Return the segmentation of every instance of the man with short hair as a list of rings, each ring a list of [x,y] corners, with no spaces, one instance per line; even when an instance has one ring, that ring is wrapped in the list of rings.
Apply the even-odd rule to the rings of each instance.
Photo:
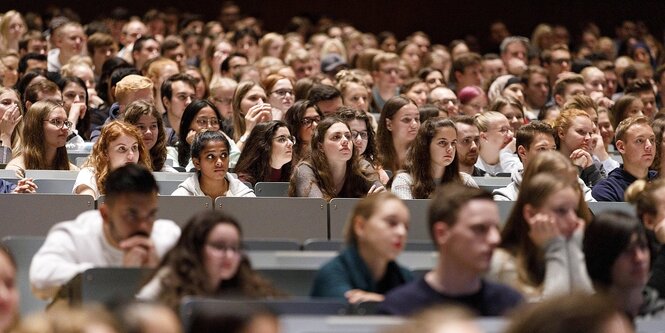
[[[193,77],[187,74],[181,73],[168,77],[162,84],[160,88],[161,96],[161,101],[166,111],[163,117],[165,129],[169,132],[167,136],[167,145],[171,146],[175,146],[180,135],[179,130],[181,119],[185,109],[192,101],[196,99],[195,88],[196,90],[196,84]]]
[[[572,60],[570,52],[567,45],[561,44],[555,44],[548,50],[544,50],[541,55],[542,66],[549,72],[549,80],[550,86],[554,86],[561,73],[568,72],[571,70]]]
[[[614,103],[611,99],[605,97],[605,91],[607,83],[605,76],[605,73],[598,68],[593,66],[588,66],[583,69],[580,73],[583,77],[586,94],[592,98],[598,105],[607,108],[611,108]]]
[[[571,98],[576,95],[582,94],[586,94],[583,76],[576,74],[566,74],[555,83],[553,90],[553,94],[554,100],[556,104],[559,108],[563,108],[564,104]]]
[[[80,55],[84,55],[84,48],[86,41],[86,36],[81,25],[76,22],[67,22],[56,29],[52,37],[52,42],[55,48],[48,52],[48,70],[54,72],[59,72],[61,67],[69,61],[73,56]]]
[[[389,52],[383,52],[376,55],[372,61],[372,70],[371,74],[374,81],[374,85],[372,88],[372,112],[376,113],[380,113],[386,102],[391,98],[399,94],[399,68],[400,60],[397,54]]]
[[[46,56],[48,51],[48,43],[45,36],[41,32],[32,30],[27,32],[19,41],[19,56],[23,57],[25,55],[29,53],[34,53],[41,54]]]
[[[307,98],[312,104],[316,105],[319,109],[325,116],[329,116],[334,115],[337,111],[343,104],[342,100],[341,93],[338,89],[332,86],[320,84],[313,85],[308,94]]]
[[[161,46],[161,55],[174,61],[178,64],[180,71],[184,71],[187,65],[186,63],[187,57],[186,59],[185,45],[183,41],[180,37],[171,35],[165,38]]]
[[[132,51],[134,47],[134,42],[141,37],[148,33],[148,29],[142,21],[137,19],[133,19],[123,25],[121,34],[119,42],[123,47],[117,54],[118,57],[122,58],[131,63],[132,62],[131,55]]]
[[[153,83],[149,78],[135,74],[131,74],[126,76],[116,84],[114,94],[116,101],[109,109],[109,115],[104,124],[114,120],[120,119],[127,105],[137,100],[147,100],[152,101],[154,100],[153,91]],[[102,125],[94,128],[91,133],[91,141],[96,142],[101,132]]]
[[[653,120],[657,112],[656,103],[656,98],[651,81],[644,79],[637,79],[629,84],[626,88],[624,92],[626,94],[631,94],[639,97],[644,105],[643,114],[652,120]]]
[[[506,68],[508,73],[515,75],[521,75],[526,68],[529,45],[529,39],[521,36],[509,36],[502,41],[500,45],[501,58]]]
[[[507,70],[505,65],[503,61],[497,54],[493,53],[489,53],[482,56],[481,64],[482,66],[482,71],[484,82],[490,82],[499,76],[507,74]]]
[[[467,86],[482,86],[483,81],[481,59],[479,54],[471,52],[467,52],[457,57],[453,62],[451,66],[449,80],[450,80],[449,87],[457,93]]]
[[[18,69],[17,67],[18,72],[19,80],[23,75],[29,71],[34,70],[40,70],[47,71],[47,57],[45,54],[33,53],[28,53],[19,58]]]
[[[521,76],[525,86],[524,96],[525,94],[525,106],[527,110],[526,114],[530,120],[534,120],[538,118],[539,113],[544,109],[549,97],[550,88],[547,71],[543,68],[539,66],[529,66],[527,70]]]
[[[38,297],[45,299],[53,298],[61,287],[78,274],[95,267],[136,267],[155,268],[164,254],[177,243],[181,230],[174,222],[167,220],[157,220],[157,202],[158,186],[151,172],[143,167],[135,164],[129,164],[110,172],[104,185],[106,198],[98,210],[92,210],[82,213],[74,220],[56,224],[49,232],[44,243],[33,258],[30,269],[30,281],[33,290]]]
[[[243,71],[244,67],[248,66],[248,59],[246,55],[239,53],[236,52],[232,53],[222,61],[220,68],[222,77],[232,79],[238,82]]]
[[[442,87],[437,87],[431,90],[428,98],[428,102],[432,104],[437,106],[441,110],[447,112],[449,117],[455,116],[459,114],[459,100],[455,94],[451,89],[441,86]]]
[[[422,278],[392,290],[385,296],[385,300],[379,305],[378,313],[397,315],[408,315],[428,307],[439,304],[461,304],[473,310],[480,316],[499,316],[504,315],[523,301],[522,295],[508,286],[485,280],[483,277],[490,267],[492,255],[501,240],[499,228],[500,222],[498,209],[490,194],[480,189],[466,187],[456,183],[450,183],[438,188],[431,201],[429,211],[429,228],[431,237],[438,253],[437,265]]]
[[[476,125],[473,116],[462,115],[451,118],[455,123],[457,134],[457,143],[456,148],[458,160],[459,171],[464,172],[472,176],[483,176],[487,173],[475,166],[478,159],[480,140],[480,131]]]
[[[118,47],[112,36],[108,34],[100,32],[96,32],[89,37],[87,43],[87,48],[89,56],[92,58],[93,64],[93,69],[95,77],[98,78],[101,74],[102,67],[105,61],[114,57],[115,57],[118,51]]]
[[[616,140],[615,145],[623,160],[623,164],[609,173],[607,177],[596,184],[592,189],[592,194],[595,199],[599,201],[612,201],[616,202],[625,201],[624,194],[625,190],[635,181],[639,179],[644,179],[651,182],[657,175],[656,170],[649,170],[654,158],[656,150],[656,144],[654,132],[650,125],[649,119],[644,116],[639,116],[624,119],[618,125],[616,131]]]
[[[26,89],[24,93],[24,98],[23,102],[25,106],[26,112],[35,103],[39,101],[44,100],[50,99],[51,100],[62,101],[61,91],[55,83],[49,80],[45,79],[40,81],[30,84]]]
[[[160,45],[154,37],[150,36],[143,36],[134,42],[134,46],[131,54],[132,58],[132,62],[136,68],[140,71],[142,71],[143,67],[146,62],[159,56],[160,54]]]

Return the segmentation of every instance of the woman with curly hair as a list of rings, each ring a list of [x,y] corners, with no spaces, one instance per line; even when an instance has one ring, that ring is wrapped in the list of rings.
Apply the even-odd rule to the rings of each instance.
[[[232,217],[218,210],[208,210],[197,213],[187,223],[176,246],[168,252],[151,280],[142,288],[137,297],[141,299],[157,300],[177,310],[182,298],[186,296],[200,296],[261,298],[281,295],[267,280],[257,274],[252,268],[242,249],[242,233],[239,223]]]
[[[288,182],[291,174],[291,164],[295,139],[291,134],[285,122],[275,120],[265,123],[257,124],[251,133],[236,165],[235,170],[240,180],[249,183],[253,186],[258,182]]]
[[[91,195],[96,200],[99,196],[103,194],[104,184],[110,172],[129,163],[137,163],[149,169],[151,165],[150,156],[143,143],[142,136],[135,126],[121,121],[114,121],[105,125],[102,129],[99,139],[94,145],[91,153],[77,177],[72,191],[74,194]]]
[[[79,170],[76,166],[70,163],[65,145],[67,140],[68,132],[72,124],[67,119],[67,114],[60,103],[48,100],[34,103],[23,118],[22,145],[21,153],[7,164],[6,169],[16,170],[18,176],[25,177],[25,170]]]
[[[375,175],[361,167],[357,152],[354,148],[350,129],[341,119],[335,116],[331,116],[321,121],[312,137],[311,146],[312,151],[309,157],[299,162],[294,171],[289,185],[289,197],[314,197],[323,198],[328,201],[336,197],[347,198],[360,198],[372,193],[385,190]]]
[[[126,109],[123,115],[123,121],[136,126],[141,133],[145,149],[149,151],[152,169],[154,171],[179,172],[165,163],[167,158],[166,136],[162,118],[155,106],[151,101],[139,100],[129,104]]]
[[[294,146],[293,157],[293,163],[295,164],[310,154],[312,136],[318,125],[324,117],[323,113],[319,109],[316,105],[307,100],[298,100],[293,106],[288,109],[284,119],[287,124],[289,130],[296,139]]]
[[[458,161],[456,151],[457,133],[455,125],[451,120],[440,118],[431,118],[421,125],[417,136],[407,154],[406,170],[397,174],[394,179],[390,190],[402,199],[428,199],[438,184],[453,182],[459,182],[471,187],[478,187],[474,180],[468,174],[459,172]]]
[[[376,141],[375,139],[376,135],[371,122],[374,118],[366,112],[346,106],[341,106],[338,111],[337,116],[344,120],[351,130],[352,138],[355,148],[361,159],[361,165],[370,170],[376,170],[383,185],[388,182],[389,178],[387,174],[378,163]]]

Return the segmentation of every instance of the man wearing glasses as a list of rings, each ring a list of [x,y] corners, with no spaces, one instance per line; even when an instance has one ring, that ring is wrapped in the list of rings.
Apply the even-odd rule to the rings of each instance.
[[[90,268],[99,267],[139,267],[152,268],[156,267],[160,259],[177,241],[180,235],[180,229],[173,221],[156,219],[158,186],[150,171],[136,164],[129,164],[111,172],[105,184],[106,199],[99,209],[82,213],[75,220],[58,223],[49,232],[43,245],[33,258],[30,269],[30,281],[35,295],[44,299],[54,298],[61,287],[78,274]]]

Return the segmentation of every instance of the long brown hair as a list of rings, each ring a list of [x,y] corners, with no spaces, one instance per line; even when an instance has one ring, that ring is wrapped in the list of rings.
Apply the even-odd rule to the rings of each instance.
[[[247,181],[253,184],[268,180],[272,171],[270,161],[272,154],[272,142],[278,129],[283,127],[287,128],[286,123],[279,120],[264,123],[260,123],[255,126],[246,142],[240,157],[235,167],[235,173],[242,177]],[[282,179],[279,181],[289,181],[291,170],[291,161],[282,166],[281,171]]]
[[[152,168],[153,171],[159,171],[163,169],[166,160],[167,152],[165,131],[162,118],[152,101],[138,100],[128,104],[123,115],[123,120],[128,123],[136,126],[142,116],[151,116],[155,118],[157,123],[158,131],[155,144],[149,151]]]
[[[311,143],[312,151],[309,157],[298,163],[296,169],[302,164],[309,166],[313,170],[317,182],[325,200],[329,201],[333,198],[337,197],[333,179],[327,157],[322,147],[326,133],[331,126],[337,123],[342,123],[348,130],[348,126],[339,118],[335,116],[324,118],[318,125],[313,135]],[[355,146],[352,150],[352,156],[346,163],[346,171],[344,183],[340,192],[341,196],[353,198],[365,197],[371,186],[374,179],[361,168]],[[296,173],[294,173],[291,178],[289,189],[289,196],[296,196]]]
[[[263,89],[259,84],[252,81],[246,81],[238,84],[234,94],[232,102],[233,112],[233,139],[237,142],[244,133],[246,128],[245,119],[245,115],[242,114],[241,107],[241,103],[244,98],[251,89],[255,87],[259,87]]]
[[[101,131],[98,141],[94,145],[90,156],[83,167],[92,167],[95,171],[97,187],[100,193],[104,194],[104,184],[110,172],[110,162],[108,150],[111,143],[123,135],[127,135],[137,140],[139,148],[139,159],[137,164],[144,166],[149,170],[151,165],[150,156],[143,143],[142,136],[135,126],[121,121],[112,121],[104,126]]]
[[[26,170],[30,169],[37,170],[70,170],[70,164],[65,145],[57,148],[55,157],[51,164],[45,158],[44,123],[48,118],[50,113],[60,108],[64,110],[60,103],[52,100],[39,101],[32,105],[24,117],[23,138],[23,149],[22,153]]]
[[[404,166],[399,165],[399,159],[394,144],[391,131],[387,127],[387,120],[392,119],[397,112],[403,107],[409,104],[416,105],[414,101],[404,96],[399,95],[391,98],[387,101],[381,111],[381,115],[378,124],[377,133],[378,159],[384,169],[392,171],[394,173],[402,168]]]
[[[234,227],[242,240],[242,231],[238,222],[231,216],[218,210],[206,210],[195,214],[187,223],[178,242],[165,256],[158,268],[167,268],[167,273],[161,280],[161,290],[158,297],[160,301],[177,310],[181,299],[185,296],[213,296],[226,293],[239,296],[258,298],[272,296],[277,296],[281,294],[266,280],[260,276],[253,270],[247,257],[243,255],[236,274],[230,280],[224,280],[219,286],[212,286],[209,282],[204,263],[203,254],[208,236],[215,227],[220,224],[227,224]],[[161,269],[155,270],[155,276],[159,276]]]
[[[407,153],[406,168],[406,172],[411,175],[413,181],[412,188],[412,194],[414,199],[427,199],[434,192],[436,185],[434,181],[436,175],[431,175],[431,164],[432,157],[430,153],[430,146],[439,129],[444,128],[451,128],[457,132],[454,122],[448,119],[438,118],[427,119],[421,126],[416,138]],[[461,178],[459,174],[458,158],[455,152],[452,163],[445,167],[440,183],[447,183],[452,181],[461,183]]]
[[[542,173],[535,176],[527,183],[521,185],[518,197],[501,234],[502,241],[499,246],[513,255],[517,260],[517,266],[518,276],[521,281],[532,286],[539,286],[544,282],[545,268],[545,253],[531,239],[529,235],[529,224],[524,216],[524,209],[527,204],[537,208],[542,207],[552,195],[566,188],[572,188],[579,196],[577,215],[587,223],[591,221],[591,214],[585,201],[578,182],[564,177],[563,179],[549,173]]]

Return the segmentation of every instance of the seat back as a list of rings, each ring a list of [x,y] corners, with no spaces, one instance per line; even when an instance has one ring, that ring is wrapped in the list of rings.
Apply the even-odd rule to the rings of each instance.
[[[90,196],[84,195],[62,194],[0,194],[0,211],[3,217],[0,227],[0,237],[9,236],[45,236],[53,225],[59,222],[75,219],[80,213],[95,208],[95,200]]]
[[[288,197],[288,193],[289,183],[287,182],[257,182],[254,187],[254,191],[257,197]]]
[[[16,281],[18,284],[20,296],[20,312],[22,317],[35,312],[43,311],[48,303],[37,298],[32,294],[29,277],[29,270],[32,258],[40,248],[45,241],[45,237],[33,236],[9,236],[2,239],[2,243],[11,251],[17,265]]]

